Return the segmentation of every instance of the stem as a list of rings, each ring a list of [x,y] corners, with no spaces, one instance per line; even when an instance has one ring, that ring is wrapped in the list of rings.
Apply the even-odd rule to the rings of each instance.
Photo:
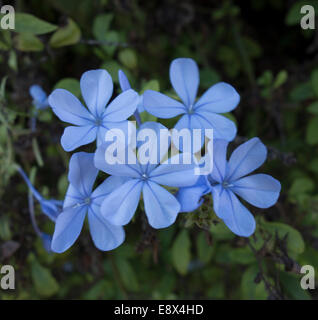
[[[134,116],[139,127],[140,126],[141,126],[142,123],[140,115],[138,110],[136,110],[134,114]]]

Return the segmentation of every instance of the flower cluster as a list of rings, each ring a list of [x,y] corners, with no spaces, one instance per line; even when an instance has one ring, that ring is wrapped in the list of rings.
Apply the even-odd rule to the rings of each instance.
[[[253,216],[236,196],[259,208],[267,208],[277,201],[280,191],[280,183],[269,175],[263,174],[247,175],[262,165],[266,158],[266,148],[258,138],[254,138],[239,146],[228,161],[226,155],[228,143],[235,138],[237,130],[235,124],[222,114],[232,111],[238,105],[240,98],[237,92],[231,85],[221,82],[210,87],[201,97],[197,99],[199,84],[199,69],[194,60],[187,58],[179,58],[171,62],[170,69],[170,82],[180,100],[155,91],[147,90],[141,96],[132,89],[125,74],[119,69],[119,80],[122,91],[118,96],[111,100],[113,93],[113,82],[108,72],[104,70],[93,70],[85,72],[81,77],[80,85],[85,107],[79,99],[64,89],[56,89],[49,95],[48,102],[56,116],[72,125],[66,127],[61,138],[61,144],[65,151],[72,151],[79,147],[96,141],[96,153],[78,152],[72,155],[69,165],[69,185],[61,212],[57,216],[51,248],[54,252],[64,252],[75,242],[81,231],[87,214],[91,236],[96,247],[101,250],[111,250],[123,243],[125,236],[123,227],[131,221],[142,198],[144,212],[152,228],[165,228],[174,223],[179,212],[189,212],[197,209],[202,203],[202,196],[212,193],[214,212],[224,222],[232,232],[240,236],[249,236],[255,231],[255,221]],[[180,116],[171,132],[179,132],[183,129],[189,129],[191,149],[184,140],[179,144],[180,135],[172,133],[168,138],[169,143],[162,143],[161,130],[168,129],[158,122],[141,123],[139,113],[147,112],[159,118],[165,119]],[[146,128],[156,133],[152,138],[148,135],[148,158],[157,160],[146,163],[140,158],[145,146],[134,138],[133,131],[147,139],[141,134]],[[117,129],[122,131],[125,139],[117,141],[116,151],[108,138],[114,136]],[[196,171],[204,161],[210,163],[212,170],[207,174],[198,175]],[[107,161],[110,146],[115,154],[124,153],[124,157],[116,161]],[[200,160],[198,153],[208,139],[212,147]],[[94,188],[99,170],[109,175],[104,182]],[[138,129],[128,119],[133,115],[138,123]],[[198,138],[196,133],[199,129],[199,143],[195,143]],[[212,130],[214,135],[206,134]]]

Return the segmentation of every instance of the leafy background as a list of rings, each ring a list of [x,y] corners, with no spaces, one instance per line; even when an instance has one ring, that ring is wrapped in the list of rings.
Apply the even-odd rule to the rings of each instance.
[[[16,12],[16,30],[0,32],[0,248],[0,265],[12,264],[16,271],[16,290],[0,292],[1,299],[113,299],[126,298],[165,299],[182,298],[205,299],[316,299],[316,290],[305,291],[300,288],[300,266],[307,264],[318,267],[318,196],[317,192],[318,164],[318,34],[313,30],[302,30],[299,25],[301,4],[313,4],[318,10],[317,1],[260,0],[256,1],[195,1],[77,0],[25,1],[14,1]],[[127,240],[119,249],[106,253],[98,251],[93,245],[86,227],[76,244],[65,253],[60,255],[46,252],[31,225],[28,209],[28,190],[14,168],[14,163],[19,163],[32,178],[36,187],[47,197],[62,199],[67,187],[67,168],[70,155],[62,150],[59,141],[64,125],[47,109],[38,114],[37,132],[31,133],[30,120],[35,111],[27,89],[34,83],[40,84],[48,93],[57,87],[66,88],[79,97],[79,79],[84,70],[106,68],[113,77],[118,92],[117,72],[120,67],[126,72],[134,88],[140,92],[150,88],[172,94],[168,76],[169,63],[176,57],[192,57],[199,63],[201,80],[200,93],[219,80],[231,83],[241,95],[241,102],[231,117],[237,122],[239,134],[232,147],[256,135],[269,147],[269,159],[261,170],[274,176],[282,182],[282,191],[278,204],[267,210],[251,209],[257,220],[257,229],[254,236],[247,239],[234,236],[217,218],[212,211],[211,199],[206,197],[204,204],[197,212],[179,215],[177,222],[170,228],[157,231],[150,228],[140,210],[131,224],[126,228]],[[43,230],[52,234],[53,226],[36,206],[37,220]],[[164,123],[172,127],[176,120],[169,120]],[[94,147],[90,146],[81,149],[92,152]],[[154,119],[145,113],[143,119]]]

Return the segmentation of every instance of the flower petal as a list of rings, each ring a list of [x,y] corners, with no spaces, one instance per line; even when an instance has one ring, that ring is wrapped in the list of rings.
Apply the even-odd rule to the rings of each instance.
[[[202,197],[208,192],[210,188],[206,185],[197,183],[195,186],[182,188],[179,189],[176,195],[176,197],[179,202],[181,206],[181,208],[180,212],[190,212],[195,210],[199,207],[200,207],[203,202],[203,201]]]
[[[68,179],[73,186],[85,197],[89,197],[91,195],[92,189],[96,179],[98,173],[98,169],[94,165],[93,158],[94,160],[94,153],[79,152],[74,154],[73,154],[70,160],[69,166],[69,170]]]
[[[65,251],[72,246],[78,237],[82,229],[83,224],[87,210],[87,206],[81,206],[83,207],[70,208],[63,211],[57,218],[51,246],[52,251],[59,253],[61,253]]]
[[[88,144],[92,142],[96,139],[97,131],[97,127],[96,127],[92,125],[88,125],[86,126],[72,126],[66,127],[63,134],[61,138],[61,144],[64,150],[67,151],[72,151],[80,146]]]
[[[192,156],[188,154],[177,154],[164,162],[159,166],[154,169],[149,175],[151,181],[167,186],[174,187],[185,187],[194,185],[197,181],[200,175],[195,175],[195,171],[196,165]]]
[[[49,105],[51,106],[53,111],[59,119],[65,122],[77,125],[87,125],[91,124],[94,120],[94,118],[76,97],[68,91],[63,89],[55,89],[50,95],[48,99]]]
[[[104,111],[106,106],[112,95],[113,91],[113,84],[112,79],[110,75],[107,71],[102,69],[92,70],[85,72],[82,76],[80,80],[80,84],[82,95],[89,110],[95,117],[99,117]]]
[[[223,189],[219,195],[219,199],[215,202],[213,196],[214,206],[214,210],[216,214],[220,217],[231,231],[237,235],[245,237],[248,237],[254,233],[256,225],[255,220],[253,216],[246,207],[244,207],[238,199],[233,192]]]
[[[170,66],[170,80],[173,87],[176,92],[182,100],[186,106],[191,107],[189,106],[193,105],[196,97],[199,84],[199,70],[197,65],[195,61],[189,58],[179,58],[174,60],[173,60]]]
[[[232,111],[236,107],[240,100],[240,97],[236,90],[230,85],[224,82],[220,82],[210,87],[196,103],[193,109],[197,112],[202,111],[217,113],[224,113]]]
[[[181,103],[163,94],[156,91],[150,90],[146,90],[143,95],[143,105],[146,111],[151,114],[157,117],[162,118],[172,118],[178,115],[182,114],[186,112],[186,107]]]
[[[140,198],[141,191],[143,183],[139,180],[135,179],[131,179],[116,189],[106,197],[102,203],[100,211],[102,216],[113,225],[122,226],[128,224],[132,218],[137,208]]]
[[[212,179],[220,183],[224,180],[226,173],[227,164],[226,155],[227,151],[228,141],[224,140],[216,139],[213,142],[213,169],[211,175]]]
[[[129,178],[125,177],[113,176],[109,176],[108,178],[104,180],[104,182],[99,185],[93,192],[91,196],[93,206],[100,206],[105,197],[109,194],[115,189],[119,187],[129,180]]]
[[[104,121],[113,122],[119,122],[128,119],[135,111],[139,102],[139,96],[134,90],[130,89],[125,91],[116,97],[108,106],[103,116]]]
[[[107,251],[115,249],[123,243],[125,238],[125,233],[123,227],[119,226],[115,226],[111,224],[107,221],[100,215],[98,211],[97,212],[90,206],[88,212],[88,217],[90,232],[94,243],[97,248],[103,251]]]
[[[83,194],[81,193],[79,189],[71,184],[69,184],[65,197],[63,204],[63,210],[69,209],[76,206],[80,205],[84,200]]]
[[[118,153],[122,151],[125,155],[125,159],[121,159],[121,157],[117,157],[119,162],[112,163],[108,154],[109,147],[112,143],[107,142],[98,147],[95,152],[94,161],[95,167],[111,175],[129,177],[134,178],[138,178],[141,174],[141,170],[140,166],[137,161],[136,157],[129,147],[121,149]],[[131,154],[131,160],[132,164],[128,164],[127,154],[129,153]]]
[[[280,193],[281,187],[280,182],[269,175],[265,174],[256,174],[254,175],[248,176],[240,179],[233,182],[234,186],[231,190],[248,202],[253,205],[260,208],[266,208],[270,207],[276,203]]]
[[[178,214],[180,210],[180,205],[176,198],[170,193],[166,190],[157,184],[150,181],[146,182],[143,187],[143,195],[145,210],[150,225],[154,228],[158,229],[167,227],[174,223]]]
[[[128,79],[124,72],[121,70],[119,70],[118,73],[118,77],[120,86],[122,91],[125,91],[131,89],[131,87]]]
[[[194,119],[195,117],[202,123],[202,127],[205,129],[213,129],[213,135],[214,139],[222,139],[227,141],[231,141],[235,138],[237,130],[235,123],[224,116],[215,113],[203,111],[200,110],[193,115]]]
[[[255,137],[242,144],[234,150],[228,162],[228,169],[226,179],[229,181],[234,181],[239,178],[253,171],[262,165],[266,159],[267,155],[267,150],[264,144],[260,140],[259,138]]]

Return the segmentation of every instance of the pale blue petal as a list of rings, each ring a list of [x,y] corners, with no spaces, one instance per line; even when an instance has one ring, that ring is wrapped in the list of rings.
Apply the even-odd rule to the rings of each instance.
[[[199,84],[199,70],[197,65],[195,61],[189,58],[179,58],[174,60],[173,60],[170,66],[170,80],[173,87],[176,92],[182,100],[187,107],[193,105],[196,97]]]
[[[131,87],[128,79],[124,72],[121,70],[119,70],[118,73],[118,77],[120,86],[122,91],[125,91],[131,89]]]
[[[125,91],[116,97],[108,106],[103,116],[103,120],[109,122],[119,122],[128,119],[135,111],[137,107],[139,100],[139,96],[134,90],[130,89],[126,91]]]
[[[102,69],[92,70],[85,72],[82,76],[80,80],[80,84],[82,95],[87,106],[91,113],[96,117],[101,116],[104,111],[106,106],[112,95],[113,91],[113,84],[112,79],[110,75],[107,71]]]
[[[183,157],[183,153],[172,157],[164,162],[159,166],[149,173],[149,177],[152,181],[166,186],[175,187],[185,187],[194,185],[197,181],[200,175],[195,175],[195,171],[196,165],[192,159],[189,160],[193,162],[189,164],[184,164]],[[193,157],[185,155],[187,160],[188,159]],[[178,158],[178,164],[174,164],[176,160]]]
[[[217,113],[224,113],[229,112],[236,108],[240,100],[240,97],[236,90],[230,85],[224,82],[220,82],[210,87],[196,103],[194,107],[195,112],[202,111]]]
[[[51,248],[53,252],[61,253],[65,251],[72,246],[78,237],[82,229],[83,224],[87,210],[87,207],[83,206],[81,207],[65,209],[58,217],[56,221],[55,228],[52,241],[52,246]]]
[[[111,163],[108,161],[106,161],[107,150],[112,143],[105,143],[99,146],[95,152],[94,163],[96,168],[111,175],[122,176],[136,178],[140,177],[141,173],[141,169],[134,154],[133,153],[132,158],[134,157],[133,164],[126,164],[128,159],[125,158],[123,162],[117,163]],[[127,154],[128,154],[128,148],[121,150]]]
[[[214,139],[222,139],[227,141],[231,141],[235,138],[237,130],[237,129],[234,122],[224,116],[215,113],[198,110],[192,117],[196,117],[202,124],[203,129],[213,129],[213,135]]]
[[[176,198],[170,193],[166,190],[157,184],[150,181],[146,182],[143,187],[143,198],[144,202],[145,210],[149,223],[152,227],[157,229],[164,228],[168,227],[174,223],[178,214],[180,210],[180,205]]]
[[[94,118],[76,97],[68,91],[63,89],[56,89],[49,95],[48,101],[53,111],[57,116],[62,121],[77,125],[88,125],[93,123]]]
[[[113,176],[109,176],[108,178],[104,180],[104,182],[99,185],[93,192],[91,196],[92,204],[92,206],[100,206],[105,197],[113,191],[129,180],[129,178],[125,177]]]
[[[181,206],[181,208],[180,212],[190,212],[195,210],[200,207],[203,202],[203,198],[202,197],[211,189],[206,185],[197,183],[195,186],[182,188],[179,189],[176,195],[176,197],[179,202]]]
[[[216,139],[213,142],[213,169],[211,175],[212,179],[220,183],[224,180],[226,174],[227,164],[226,156],[227,152],[228,141],[224,140]]]
[[[156,91],[150,90],[146,90],[143,95],[143,105],[146,111],[151,114],[157,117],[162,118],[172,118],[177,116],[186,112],[185,106],[181,103],[163,94]]]
[[[73,186],[85,197],[91,196],[90,195],[98,173],[98,169],[94,165],[94,153],[80,152],[73,154],[70,160],[69,164],[69,168],[68,179]]]
[[[125,233],[123,227],[119,226],[115,226],[111,224],[102,217],[99,212],[98,212],[91,207],[89,207],[88,213],[88,217],[90,232],[94,243],[97,248],[103,251],[107,251],[115,249],[123,243],[125,238]]]
[[[260,140],[260,139],[255,137],[242,144],[234,150],[228,162],[228,169],[226,179],[229,181],[234,181],[241,177],[245,176],[259,167],[263,164],[266,159],[267,155],[267,150],[264,144]]]
[[[280,182],[272,177],[266,174],[256,174],[254,175],[248,176],[240,179],[233,182],[234,186],[231,190],[248,202],[253,205],[260,208],[266,208],[270,207],[276,203],[280,193],[281,187]]]
[[[64,150],[69,152],[83,145],[89,144],[95,140],[97,135],[97,127],[90,125],[86,125],[88,126],[72,126],[66,127],[63,134],[61,138],[61,144]]]
[[[192,115],[184,114],[179,120],[172,131],[172,139],[175,147],[180,151],[196,153],[201,149],[204,143],[205,139],[205,133],[202,125],[198,118]],[[193,133],[195,128],[201,130],[200,134],[198,136],[200,137],[200,141],[194,144],[194,137]],[[181,133],[184,132],[184,134]]]
[[[144,104],[144,100],[143,95],[139,95],[139,100],[137,108],[138,112],[140,113],[145,111]]]
[[[137,208],[140,198],[141,191],[143,183],[139,180],[135,179],[131,179],[116,189],[106,197],[102,203],[100,210],[102,216],[113,225],[122,226],[128,224],[132,218]]]
[[[214,203],[214,210],[216,214],[220,217],[231,231],[237,235],[245,237],[249,237],[254,233],[256,225],[255,220],[253,216],[246,207],[245,208],[237,198],[234,193],[228,190],[223,190],[223,192],[221,193],[217,203]]]
[[[73,184],[69,184],[65,197],[63,204],[63,209],[69,209],[73,207],[77,206],[83,203],[85,198],[78,188],[73,186],[71,185]]]
[[[137,147],[139,150],[139,161],[143,160],[142,164],[146,166],[145,173],[151,172],[161,161],[167,154],[171,143],[170,134],[169,130],[159,122],[153,122],[149,121],[144,123],[138,128],[137,137]],[[141,159],[141,149],[143,144],[148,151],[146,155],[147,159]],[[154,141],[150,140],[154,138]],[[147,163],[143,163],[149,160]]]
[[[41,86],[37,85],[32,85],[29,90],[29,92],[33,99],[33,102],[37,109],[42,109],[47,107],[48,105],[48,101],[46,92],[43,90]]]

